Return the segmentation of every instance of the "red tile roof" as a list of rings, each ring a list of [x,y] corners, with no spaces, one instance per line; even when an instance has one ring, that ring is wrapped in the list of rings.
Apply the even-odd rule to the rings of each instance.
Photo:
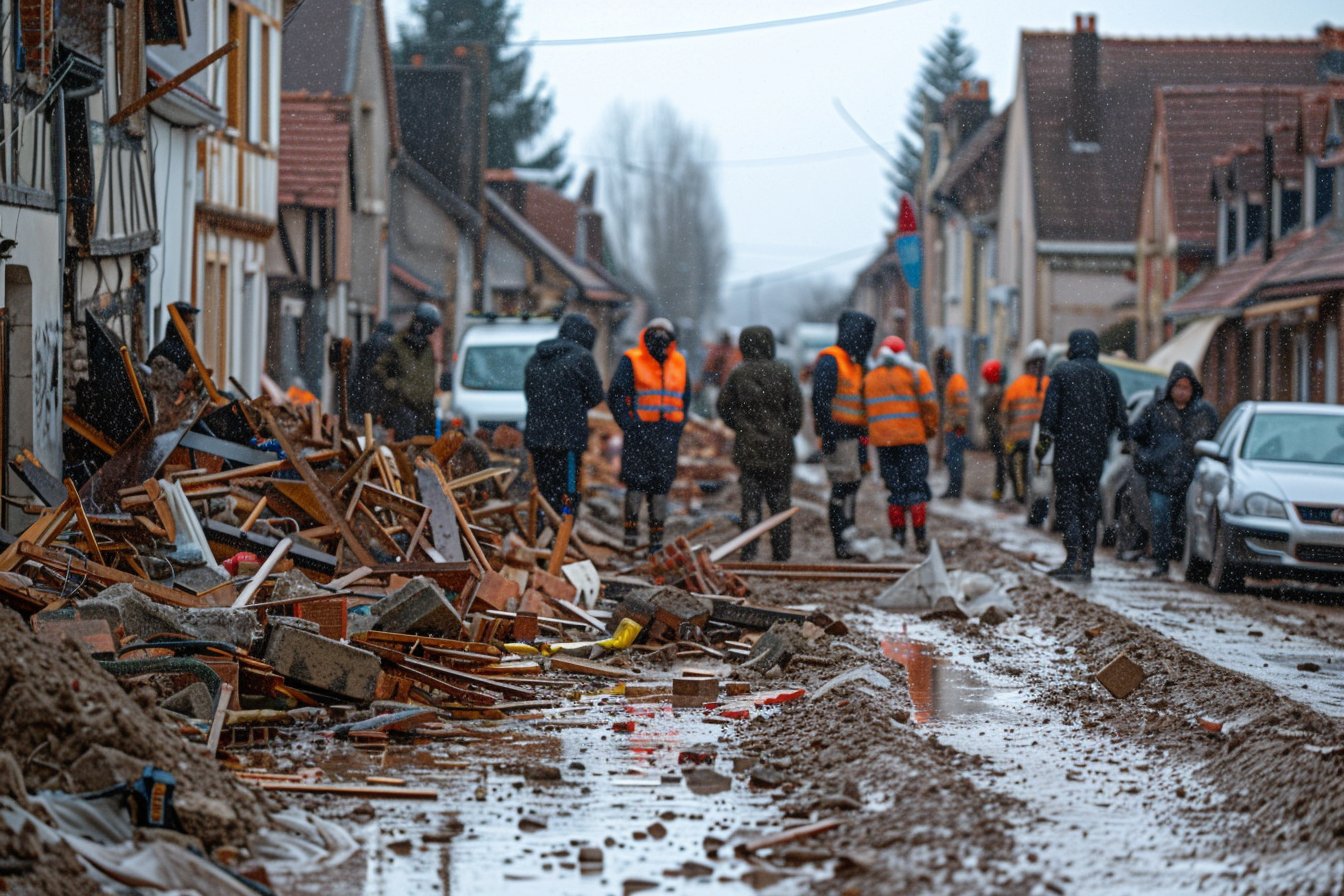
[[[1173,214],[1174,228],[1180,244],[1211,248],[1216,240],[1217,223],[1216,206],[1210,201],[1210,177],[1215,158],[1233,145],[1257,139],[1263,134],[1265,121],[1276,122],[1296,112],[1302,88],[1267,86],[1212,86],[1161,87],[1156,94],[1157,125],[1164,139],[1156,151],[1164,157],[1167,176],[1165,197]]]
[[[1232,312],[1267,295],[1282,295],[1285,291],[1305,293],[1324,284],[1344,281],[1344,221],[1333,219],[1311,231],[1298,231],[1276,243],[1274,258],[1265,263],[1260,244],[1250,248],[1246,254],[1213,271],[1175,299],[1167,308],[1167,314],[1176,317]]]
[[[1167,85],[1231,84],[1312,84],[1318,81],[1317,64],[1322,45],[1315,39],[1283,41],[1227,39],[1191,40],[1113,38],[1101,36],[1099,54],[1100,150],[1080,153],[1070,146],[1068,115],[1071,75],[1071,33],[1023,32],[1021,56],[1029,125],[1038,235],[1041,239],[1126,242],[1134,240],[1143,172],[1154,115],[1154,90]]]
[[[281,100],[281,127],[283,136],[279,158],[279,204],[334,209],[343,199],[343,192],[348,180],[350,144],[349,100],[324,94],[314,96],[304,92],[285,92]]]

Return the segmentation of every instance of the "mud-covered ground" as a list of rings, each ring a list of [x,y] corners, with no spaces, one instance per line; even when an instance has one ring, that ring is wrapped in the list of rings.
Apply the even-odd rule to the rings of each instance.
[[[275,773],[319,769],[327,782],[358,783],[375,774],[437,791],[435,801],[365,801],[319,796],[275,799],[341,822],[363,846],[350,860],[274,875],[276,892],[301,894],[606,893],[1342,893],[1344,888],[1344,619],[1336,603],[1309,595],[1218,596],[1201,587],[1146,579],[1147,568],[1103,558],[1094,585],[1065,590],[1040,574],[1061,555],[1053,537],[1022,525],[1016,508],[971,501],[933,504],[931,527],[956,582],[975,572],[989,592],[970,604],[970,619],[875,609],[874,598],[888,584],[755,581],[755,603],[821,609],[848,629],[831,635],[807,628],[795,633],[796,656],[785,668],[759,673],[707,656],[679,659],[635,653],[605,660],[625,666],[644,683],[666,683],[689,666],[749,686],[749,695],[724,699],[730,712],[672,708],[665,693],[628,697],[614,681],[551,674],[534,686],[546,706],[511,720],[456,720],[448,736],[365,750],[323,735],[332,720],[323,713],[285,730],[269,749],[239,753],[250,767]],[[794,561],[830,561],[823,483],[798,479]],[[673,515],[673,534],[713,519],[705,544],[731,537],[737,490],[731,487]],[[1094,673],[1122,652],[1144,670],[1145,680],[1127,699],[1116,699],[1094,680]],[[860,517],[870,532],[885,528],[880,485],[865,483]],[[797,826],[821,824],[823,832],[769,846],[757,841]],[[984,496],[984,458],[974,459],[969,491]],[[26,777],[40,769],[27,742],[16,755]],[[807,695],[774,705],[760,702],[798,689]],[[979,617],[991,603],[1007,618]]]

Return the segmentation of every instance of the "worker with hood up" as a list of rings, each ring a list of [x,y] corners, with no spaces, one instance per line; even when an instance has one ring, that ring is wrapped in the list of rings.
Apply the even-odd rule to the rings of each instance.
[[[537,486],[542,496],[561,514],[577,513],[581,497],[579,477],[582,456],[587,446],[589,434],[587,411],[603,401],[604,393],[601,377],[591,352],[596,339],[596,329],[583,314],[568,314],[562,319],[557,337],[539,343],[524,369],[524,394],[527,404],[524,443],[531,453]]]
[[[151,366],[154,359],[161,356],[171,361],[183,374],[193,366],[193,361],[186,345],[170,316],[166,324],[164,338],[152,348],[146,360]],[[177,309],[186,327],[191,330],[199,310],[187,302],[177,302],[172,305]]]
[[[889,553],[899,557],[905,547],[907,511],[913,528],[917,551],[925,554],[930,549],[926,533],[926,513],[931,494],[928,482],[929,466],[928,441],[937,435],[940,415],[935,387],[927,369],[913,360],[901,338],[891,335],[882,341],[876,366],[864,378],[863,393],[871,443],[877,448],[879,470],[889,493],[887,508],[892,540]]]
[[[623,433],[620,480],[627,486],[624,504],[624,544],[628,549],[637,546],[641,503],[648,501],[650,555],[662,549],[668,504],[667,497],[676,475],[678,448],[692,396],[685,357],[677,350],[674,327],[667,318],[654,318],[641,333],[636,346],[625,352],[617,365],[606,396],[613,418]]]
[[[744,531],[761,522],[761,501],[766,503],[772,516],[791,507],[792,466],[795,459],[794,437],[802,427],[803,408],[801,390],[790,369],[784,364],[775,360],[775,340],[768,327],[754,326],[743,329],[739,341],[743,362],[732,370],[718,398],[717,408],[720,418],[735,434],[732,460],[738,466],[742,505],[740,524]],[[791,522],[786,520],[771,530],[772,561],[786,562],[791,556]],[[758,543],[754,541],[742,548],[741,560],[754,560]]]
[[[1047,387],[1040,424],[1041,434],[1036,449],[1038,463],[1054,445],[1054,476],[1057,511],[1067,555],[1065,563],[1048,574],[1062,580],[1090,582],[1100,508],[1099,481],[1108,455],[1110,434],[1118,431],[1122,440],[1128,439],[1127,417],[1123,395],[1116,375],[1099,363],[1099,338],[1094,331],[1081,329],[1073,331],[1068,338],[1068,359],[1056,368]]]
[[[1155,566],[1152,576],[1167,577],[1175,541],[1184,539],[1184,513],[1186,493],[1193,479],[1197,458],[1194,452],[1194,443],[1214,437],[1219,424],[1218,413],[1203,397],[1203,387],[1191,367],[1183,362],[1176,362],[1170,373],[1164,394],[1147,405],[1132,431],[1135,471],[1146,478],[1152,521],[1152,541]]]
[[[876,329],[876,321],[865,313],[849,310],[840,315],[837,327],[837,342],[820,353],[815,363],[813,373],[812,408],[816,433],[821,442],[823,464],[832,486],[828,509],[828,520],[837,559],[850,559],[853,555],[847,544],[847,535],[854,526],[857,496],[867,462],[867,428],[862,395],[863,378]]]
[[[367,413],[379,418],[382,412],[379,387],[374,375],[375,364],[390,345],[395,329],[390,319],[378,323],[367,340],[359,346],[355,361],[349,372],[349,404],[351,413],[357,421]]]
[[[436,422],[434,407],[437,363],[429,337],[441,326],[442,317],[438,308],[430,302],[419,302],[406,329],[395,337],[374,364],[374,377],[380,384],[384,423],[394,431],[397,439],[406,440],[418,435],[434,435]]]

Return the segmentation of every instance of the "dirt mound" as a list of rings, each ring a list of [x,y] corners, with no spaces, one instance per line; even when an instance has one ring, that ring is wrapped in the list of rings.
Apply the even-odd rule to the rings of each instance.
[[[0,747],[15,757],[26,790],[50,789],[80,792],[123,783],[148,763],[173,773],[177,781],[175,804],[186,830],[209,847],[244,844],[249,833],[265,825],[264,809],[257,792],[238,783],[201,750],[190,746],[154,705],[154,694],[146,689],[143,702],[132,697],[85,652],[73,643],[54,645],[37,641],[14,612],[0,609]]]

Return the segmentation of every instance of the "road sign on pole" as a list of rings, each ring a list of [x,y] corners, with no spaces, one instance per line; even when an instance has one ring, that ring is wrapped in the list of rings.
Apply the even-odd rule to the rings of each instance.
[[[898,215],[896,236],[893,246],[896,253],[905,279],[912,292],[911,303],[917,355],[921,362],[927,364],[928,355],[927,336],[922,293],[922,243],[912,201],[908,195],[902,195]]]

